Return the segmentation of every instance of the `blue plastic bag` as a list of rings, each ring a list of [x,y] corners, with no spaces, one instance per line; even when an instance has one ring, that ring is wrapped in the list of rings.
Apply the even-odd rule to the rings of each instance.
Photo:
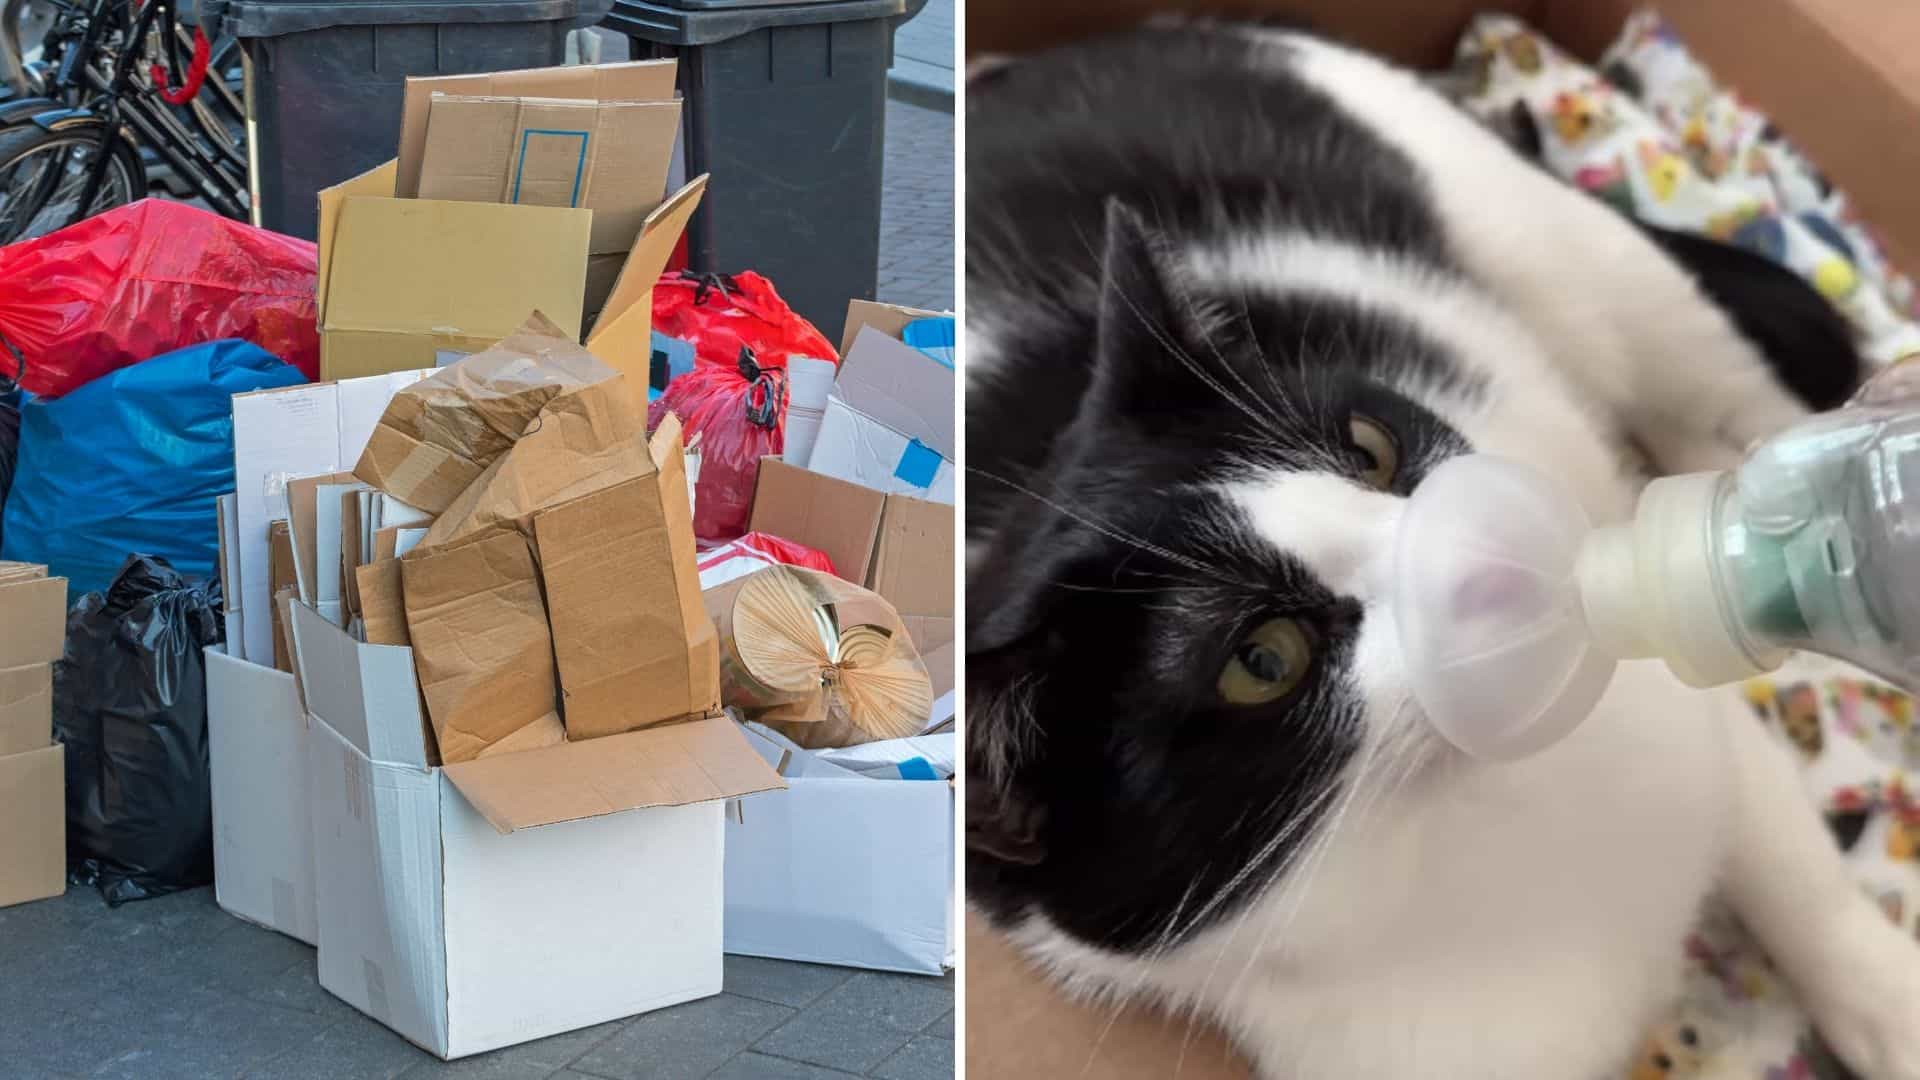
[[[105,590],[130,554],[160,555],[181,573],[204,580],[216,571],[218,532],[215,498],[234,489],[231,395],[306,382],[299,370],[237,338],[177,350],[116,371],[55,399],[32,399],[22,406],[18,461],[0,532],[0,558],[47,564],[51,573],[69,578],[69,596]]]

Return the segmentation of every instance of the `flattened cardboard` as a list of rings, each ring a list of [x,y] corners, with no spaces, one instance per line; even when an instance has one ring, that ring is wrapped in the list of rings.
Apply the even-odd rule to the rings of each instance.
[[[590,739],[712,713],[719,705],[718,647],[714,627],[701,605],[693,539],[676,422],[665,452],[655,455],[656,473],[617,484],[533,515],[563,700],[563,717],[569,739]]]
[[[285,491],[292,542],[291,552],[300,596],[304,602],[318,603],[319,555],[318,489],[324,484],[335,484],[353,480],[352,473],[335,473],[288,479]]]
[[[44,565],[0,561],[0,669],[58,661],[63,656],[67,607],[67,578],[47,577]]]
[[[748,746],[735,723],[723,714],[513,755],[498,755],[443,766],[444,774],[481,816],[502,833],[642,809],[721,800],[785,787],[776,773]]]
[[[775,457],[763,457],[760,464],[749,529],[810,546],[825,553],[833,563],[836,574],[848,580],[864,584],[874,552],[887,497],[884,493],[846,481],[793,466]]]
[[[387,192],[408,199],[420,195],[421,165],[429,129],[431,98],[435,93],[488,97],[528,97],[602,102],[623,101],[671,101],[674,97],[677,62],[671,59],[584,66],[563,66],[478,74],[407,78],[405,85],[394,178]]]
[[[645,407],[652,352],[651,323],[651,293],[705,191],[709,177],[704,174],[693,179],[648,214],[622,270],[586,338],[586,346],[604,362],[626,376],[639,406]]]
[[[64,747],[56,744],[25,753],[0,757],[0,821],[7,825],[0,829],[0,907],[62,895],[66,884],[66,863],[64,777]]]
[[[896,495],[887,497],[881,520],[875,550],[865,584],[893,604],[903,616],[952,616],[954,612],[954,581],[956,529],[954,506]]]
[[[306,756],[308,725],[292,676],[242,661],[212,647],[205,652],[216,898],[224,911],[313,945],[318,940],[313,851]]]
[[[52,742],[51,713],[51,665],[35,664],[17,668],[0,669],[0,758],[44,748]]]
[[[629,437],[642,421],[624,393],[614,395],[594,385],[614,378],[614,373],[544,315],[537,312],[501,341],[394,394],[373,430],[355,466],[353,475],[389,496],[428,513],[443,513],[490,466],[551,410],[554,422],[585,426],[600,442],[609,443]]]
[[[899,340],[906,325],[919,319],[946,316],[952,314],[864,300],[850,301],[839,349],[843,355],[850,351],[861,328],[870,326],[887,337]]]
[[[454,547],[419,551],[400,562],[408,629],[423,691],[443,760],[455,762],[553,744],[564,738],[556,707],[557,693],[552,641],[534,558],[525,536],[502,530]]]
[[[242,613],[239,656],[263,665],[272,663],[272,625],[268,562],[267,522],[286,513],[277,485],[283,477],[323,474],[347,468],[356,460],[394,390],[429,373],[417,370],[333,383],[306,384],[233,396],[235,491],[235,521],[231,535],[238,549],[237,595]]]
[[[917,440],[951,462],[955,458],[953,370],[871,326],[862,328],[841,362],[833,395],[854,409],[910,439]]]
[[[293,670],[288,633],[283,620],[279,598],[289,594],[297,595],[294,547],[289,521],[277,520],[269,524],[269,584],[275,604],[271,614],[273,629],[273,668],[287,673]]]
[[[528,97],[460,96],[433,93],[419,189],[419,198],[559,207],[584,207],[594,212],[589,250],[597,255],[630,251],[646,217],[663,199],[681,108],[679,101],[593,102]]]

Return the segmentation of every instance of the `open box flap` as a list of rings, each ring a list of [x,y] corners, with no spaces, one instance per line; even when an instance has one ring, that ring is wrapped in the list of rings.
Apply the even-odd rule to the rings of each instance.
[[[782,788],[786,785],[746,741],[735,724],[723,715],[535,750],[491,756],[444,766],[445,777],[501,833],[642,808],[687,805]]]
[[[330,268],[335,247],[334,238],[342,206],[349,197],[391,197],[394,193],[397,162],[389,159],[385,164],[318,192],[318,271],[316,281],[316,319],[324,327],[329,296]]]
[[[647,364],[651,355],[651,294],[691,216],[697,208],[707,186],[708,176],[702,173],[649,213],[607,300],[586,339],[587,346],[604,361],[624,372],[638,372],[644,385]],[[621,361],[630,357],[639,357],[637,368]]]
[[[894,431],[921,442],[951,462],[956,456],[952,401],[954,372],[924,353],[910,347],[872,327],[862,327],[842,361],[833,392],[835,398]]]

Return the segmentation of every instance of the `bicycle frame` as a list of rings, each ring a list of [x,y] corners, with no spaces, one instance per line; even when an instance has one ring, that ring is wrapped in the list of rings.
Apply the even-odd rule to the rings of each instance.
[[[50,94],[79,96],[83,88],[93,96],[59,111],[61,120],[78,116],[96,116],[101,122],[101,141],[76,211],[76,221],[84,218],[98,195],[126,126],[169,165],[176,175],[186,177],[214,210],[230,218],[246,219],[248,186],[245,175],[235,178],[221,166],[245,168],[215,147],[211,150],[154,95],[136,84],[136,65],[146,54],[144,46],[161,17],[172,27],[171,0],[148,0],[141,7],[110,72],[103,74],[94,60],[106,35],[124,23],[117,17],[124,0],[93,0],[85,9],[86,21],[83,35],[62,49],[59,66],[49,86]]]

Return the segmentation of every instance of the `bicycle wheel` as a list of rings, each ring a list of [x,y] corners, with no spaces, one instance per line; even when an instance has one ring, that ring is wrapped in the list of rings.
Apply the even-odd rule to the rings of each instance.
[[[49,132],[35,125],[20,125],[0,130],[0,245],[40,236],[73,222],[101,139],[99,123],[78,123]],[[133,146],[120,139],[102,186],[87,215],[127,204],[145,193],[145,171]]]

